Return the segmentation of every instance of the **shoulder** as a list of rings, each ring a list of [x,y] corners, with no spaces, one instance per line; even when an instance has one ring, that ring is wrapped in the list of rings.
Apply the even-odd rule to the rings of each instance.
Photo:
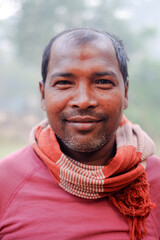
[[[34,168],[41,163],[40,162],[38,157],[35,153],[32,147],[33,146],[28,145],[28,146],[13,153],[7,156],[0,160],[0,173],[1,179],[0,177],[1,181],[3,177],[8,177],[8,180],[14,176],[15,177],[18,172],[28,173],[30,171]]]
[[[160,179],[160,158],[155,155],[153,155],[148,158],[147,159],[147,166],[146,171],[148,180],[150,183],[159,181]]]
[[[159,211],[160,209],[160,190],[159,192],[160,186],[160,158],[154,155],[152,156],[150,156],[147,160],[147,166],[146,170],[147,178],[149,184],[150,194],[152,201],[156,202],[157,206],[159,206]]]
[[[42,162],[41,161],[35,153],[31,145],[26,147],[16,152],[11,154],[4,158],[0,160],[0,215],[1,215],[7,203],[16,190],[17,189],[35,172],[42,166]]]
[[[146,172],[149,185],[150,197],[153,203],[154,202],[156,205],[156,206],[151,212],[149,220],[148,218],[149,224],[151,227],[153,222],[157,233],[159,237],[160,235],[160,190],[159,192],[160,186],[160,158],[154,155],[152,156],[150,156],[147,160],[147,165]]]
[[[155,155],[153,155],[148,158],[147,159],[147,165],[146,169],[147,179],[149,184],[151,195],[155,196],[154,197],[155,199],[156,197],[159,202],[160,202],[160,193],[159,189],[158,191],[156,190],[160,188],[160,158]]]

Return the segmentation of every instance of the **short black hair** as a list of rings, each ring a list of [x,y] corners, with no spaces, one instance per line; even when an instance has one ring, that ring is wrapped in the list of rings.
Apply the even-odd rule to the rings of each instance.
[[[64,31],[53,37],[49,42],[45,48],[43,53],[42,60],[42,64],[41,68],[42,78],[43,83],[45,84],[46,79],[47,75],[48,66],[51,48],[54,41],[61,36],[68,33],[73,33],[74,35],[74,39],[73,37],[74,41],[76,36],[76,45],[81,45],[87,43],[85,42],[93,41],[96,37],[95,33],[99,33],[102,34],[107,37],[111,40],[115,50],[120,69],[121,73],[123,77],[124,84],[126,84],[128,77],[128,68],[127,64],[128,58],[126,51],[124,47],[123,41],[121,40],[117,37],[112,34],[107,32],[101,31],[86,27],[87,28],[83,27],[79,28],[75,28]]]

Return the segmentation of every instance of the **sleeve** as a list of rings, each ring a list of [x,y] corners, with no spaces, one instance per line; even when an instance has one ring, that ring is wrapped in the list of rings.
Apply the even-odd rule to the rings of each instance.
[[[151,199],[156,205],[156,206],[151,212],[152,218],[156,227],[157,233],[157,234],[160,240],[160,158],[159,158],[156,156],[152,156],[147,159],[147,167],[146,172],[147,170],[147,176],[149,184],[150,194]]]
[[[14,196],[14,194],[26,178],[33,170],[38,168],[39,166],[39,162],[34,160],[37,158],[31,146],[28,146],[16,152],[11,154],[4,158],[0,160],[0,222],[1,222],[3,215],[9,204]]]

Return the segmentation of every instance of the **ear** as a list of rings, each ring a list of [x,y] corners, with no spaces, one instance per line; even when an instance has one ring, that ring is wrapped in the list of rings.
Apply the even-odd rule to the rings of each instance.
[[[127,78],[127,82],[125,84],[125,94],[124,107],[124,111],[128,106],[128,91],[129,85],[129,81]]]
[[[46,111],[45,100],[45,87],[43,82],[39,81],[39,87],[41,95],[41,106],[42,110]]]

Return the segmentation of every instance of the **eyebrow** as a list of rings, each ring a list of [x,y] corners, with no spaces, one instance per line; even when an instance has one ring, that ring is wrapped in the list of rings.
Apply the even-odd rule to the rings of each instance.
[[[93,73],[93,76],[101,77],[106,76],[111,76],[116,77],[116,74],[115,73],[111,71],[106,71],[108,72],[97,72]]]
[[[66,72],[56,72],[58,73],[53,73],[51,76],[52,79],[58,77],[73,78],[76,76],[72,73],[67,72],[69,73]],[[107,72],[95,72],[91,75],[94,77],[98,77],[111,76],[116,77],[116,74],[114,72],[110,71],[105,71]]]
[[[75,74],[70,73],[67,73],[63,72],[65,73],[61,72],[56,72],[58,73],[53,73],[51,76],[51,78],[62,77],[64,77],[69,78],[67,77],[71,78],[72,77],[73,79],[74,75]]]

